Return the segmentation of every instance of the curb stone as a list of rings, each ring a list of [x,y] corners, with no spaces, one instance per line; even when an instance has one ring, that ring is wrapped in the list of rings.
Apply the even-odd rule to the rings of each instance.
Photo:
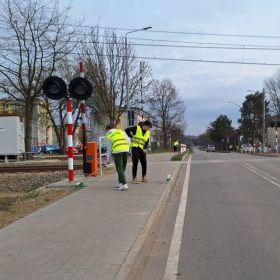
[[[172,178],[167,184],[164,191],[159,199],[155,204],[152,211],[147,220],[145,224],[137,236],[132,246],[122,264],[116,275],[114,276],[113,280],[121,280],[128,279],[129,274],[130,274],[134,267],[137,267],[138,259],[141,258],[141,250],[147,238],[151,232],[150,232],[155,222],[164,208],[173,188],[175,184],[175,179],[179,173],[179,172],[183,164],[179,164],[181,162],[178,162],[179,165],[175,170],[173,174]]]

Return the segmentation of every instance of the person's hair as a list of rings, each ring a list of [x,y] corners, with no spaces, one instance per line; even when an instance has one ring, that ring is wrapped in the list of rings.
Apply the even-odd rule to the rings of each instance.
[[[116,119],[118,120],[115,120],[115,127],[120,124],[121,120],[120,122],[120,119]]]
[[[117,127],[120,123],[121,122],[120,119],[116,119],[112,121],[106,126],[106,130],[109,130]]]
[[[142,125],[143,126],[147,126],[151,128],[152,128],[152,123],[148,120],[147,120],[143,122]]]
[[[109,130],[114,128],[115,127],[111,124],[109,124],[106,126],[106,130]]]

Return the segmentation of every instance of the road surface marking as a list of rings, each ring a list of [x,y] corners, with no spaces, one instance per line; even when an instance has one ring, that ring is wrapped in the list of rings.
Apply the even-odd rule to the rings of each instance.
[[[192,161],[192,165],[197,164],[203,164],[220,163],[240,163],[240,160],[242,159],[234,158],[229,158],[227,159],[223,159],[199,160],[194,160]],[[251,159],[246,159],[246,162],[271,162],[278,161],[279,163],[279,159],[269,158],[263,159],[265,158],[259,159],[261,158],[255,158]]]
[[[279,180],[275,177],[263,171],[262,171],[247,163],[242,163],[242,167],[243,166],[249,170],[257,175],[258,175],[272,184],[280,188],[280,184]]]
[[[170,247],[167,263],[163,280],[176,280],[178,271],[178,267],[180,251],[183,232],[185,216],[186,207],[188,192],[190,172],[190,167],[191,157],[190,157],[187,163],[187,168],[181,197],[178,210],[174,229]]]
[[[279,182],[279,179],[264,171],[257,168],[246,162],[242,163],[244,164],[258,172],[267,177],[277,182],[278,180]]]

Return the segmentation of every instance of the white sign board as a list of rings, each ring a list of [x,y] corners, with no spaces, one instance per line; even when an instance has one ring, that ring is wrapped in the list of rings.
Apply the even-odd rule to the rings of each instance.
[[[187,146],[185,144],[181,144],[180,147],[180,152],[183,153],[187,151]]]

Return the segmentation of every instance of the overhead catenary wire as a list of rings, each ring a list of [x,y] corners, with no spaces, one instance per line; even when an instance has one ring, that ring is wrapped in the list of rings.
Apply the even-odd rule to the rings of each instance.
[[[213,42],[204,42],[173,40],[150,38],[138,38],[130,38],[130,44],[132,46],[140,47],[159,48],[198,49],[228,50],[255,51],[264,51],[269,52],[280,51],[280,46],[273,45],[253,44],[236,44]],[[266,66],[280,66],[280,62],[241,61],[237,60],[229,60],[201,59],[181,58],[143,55],[138,55],[133,58],[150,60],[165,61],[195,62],[230,64],[255,65]],[[235,34],[202,33],[174,31],[165,31],[153,30],[153,32],[164,32],[178,34],[176,33],[191,34],[203,34],[212,35],[235,36],[255,38],[263,37],[270,38],[280,38],[280,36],[245,35]],[[106,45],[111,44],[117,43],[104,40],[100,41],[88,40],[83,40],[82,42],[86,44],[102,44]],[[76,51],[76,47],[75,50],[62,52],[60,49],[56,54],[66,54],[81,55],[82,51]],[[5,41],[12,44],[13,40],[18,40],[9,36],[0,36],[0,40]],[[61,43],[78,44],[82,40],[75,40],[72,39],[68,40],[60,40]],[[0,50],[6,52],[15,53],[20,52],[20,50],[7,48],[0,47]],[[115,28],[98,26],[98,28],[124,30],[132,30],[134,29]],[[139,40],[151,42],[152,43],[133,42],[132,40],[140,41]],[[107,34],[106,36],[102,35],[97,35],[103,39],[111,36]],[[88,38],[89,34],[82,34],[83,38]],[[123,36],[116,36],[117,40],[123,38]],[[45,40],[49,43],[49,39],[41,39],[41,43]],[[26,38],[26,42],[32,41],[31,38]],[[97,55],[94,53],[88,52],[87,55]],[[117,44],[125,44],[121,41],[118,41]],[[119,55],[114,55],[116,56],[125,58],[125,56]],[[163,44],[154,42],[165,42]],[[72,25],[74,26],[81,27],[80,25]]]
[[[144,47],[177,48],[203,49],[209,49],[232,50],[243,50],[266,51],[280,51],[280,46],[258,45],[252,45],[232,44],[207,43],[197,42],[184,42],[190,44],[196,44],[194,45],[186,45],[164,44],[159,44],[151,43],[153,44],[143,43],[138,43],[130,42],[129,45],[134,46]],[[92,40],[92,41],[83,40],[82,43],[87,44],[98,44],[111,45],[116,44],[116,42],[105,41],[96,41]],[[59,43],[73,43],[77,44],[81,42],[80,40],[60,40]],[[0,40],[4,40],[17,41],[17,39],[15,38],[1,37],[0,35]],[[28,38],[24,40],[27,42],[32,42],[32,38]],[[125,42],[118,41],[117,44],[125,45]],[[41,39],[41,42],[49,42],[49,40],[45,39]],[[166,42],[170,42],[167,39]],[[153,40],[150,39],[150,41],[155,41]],[[162,40],[157,40],[160,41]]]
[[[147,38],[133,37],[129,37],[129,40],[132,41],[136,40],[137,41],[147,41],[152,42],[152,44],[149,45],[157,46],[154,42],[177,43],[184,44],[196,44],[202,46],[206,45],[223,46],[235,47],[239,49],[240,48],[255,49],[269,49],[273,50],[279,48],[280,48],[280,45],[275,45],[253,44],[246,44],[240,43],[240,44],[213,42],[190,41],[182,40],[159,39],[155,38]],[[108,35],[102,35],[98,34],[97,38],[102,38],[106,39],[111,38],[115,38],[119,40],[124,39],[124,36],[115,36],[107,34]],[[0,36],[0,40],[15,40],[13,41],[19,40],[13,36]],[[83,39],[72,40],[72,39],[67,41],[68,42],[76,43],[81,42],[85,43],[89,43],[91,42]],[[71,35],[78,35],[86,38],[91,36],[91,34],[83,33],[85,34],[78,33],[74,33]],[[41,39],[41,41],[48,41],[48,39]],[[58,41],[62,42],[66,42],[66,41],[60,40]],[[133,43],[134,45],[138,45],[137,43]],[[27,39],[24,40],[31,40],[31,38]],[[0,28],[1,30],[1,25]],[[180,46],[182,45],[177,45]]]
[[[274,35],[252,34],[242,34],[222,33],[200,32],[192,32],[176,30],[159,30],[154,29],[150,30],[146,30],[145,33],[150,33],[171,34],[184,35],[193,36],[197,35],[198,36],[204,36],[225,37],[229,37],[248,38],[269,39],[280,39],[280,35]],[[84,29],[88,29],[92,30],[98,28],[98,29],[109,30],[122,31],[124,32],[136,30],[138,28],[126,27],[117,27],[107,26],[93,25],[77,24],[65,23],[64,26],[67,27],[75,27]],[[7,29],[13,29],[9,26],[0,26],[0,28]],[[58,24],[52,23],[52,26],[61,26],[61,24]],[[7,23],[7,21],[2,19],[0,19],[0,23],[1,22]]]
[[[167,61],[188,62],[199,62],[208,63],[229,64],[249,65],[270,66],[280,66],[280,62],[278,63],[255,62],[245,61],[237,61],[217,60],[198,59],[180,58],[165,57],[153,56],[133,56],[133,58],[147,60]],[[56,54],[66,54],[64,55],[70,54],[77,55],[81,55],[81,52],[75,52],[71,51],[67,52],[57,51]],[[115,55],[102,54],[98,54],[99,56],[108,57],[112,57],[125,58],[125,56],[123,55],[119,55],[115,54]],[[17,53],[24,52],[24,50],[20,51],[21,50],[13,50],[7,49],[5,50],[13,53]],[[87,52],[86,55],[90,55],[97,56],[97,54]],[[0,48],[1,51],[4,48]]]
[[[272,35],[244,34],[239,34],[221,33],[217,33],[197,32],[177,31],[165,30],[161,30],[151,29],[153,30],[148,30],[144,32],[153,33],[159,33],[172,34],[191,35],[208,36],[227,37],[231,37],[250,38],[254,38],[273,39],[280,39],[280,35]],[[114,27],[104,26],[97,26],[98,28],[103,29],[107,29],[123,31],[131,31],[137,29],[129,28]],[[89,26],[84,26],[87,27],[91,27]],[[92,25],[91,28],[93,27]]]
[[[276,51],[280,50],[280,45],[247,44],[238,44],[214,42],[203,42],[195,41],[177,40],[150,38],[130,37],[130,42],[131,40],[144,41],[148,41],[153,42],[152,44],[138,43],[130,43],[130,45],[139,46],[148,46],[163,47],[194,48],[233,49],[244,50],[242,49],[251,50],[262,50],[266,51],[269,50]],[[179,31],[150,30],[149,30],[144,33],[150,32],[174,34],[203,35],[229,37],[254,38],[274,38],[280,39],[280,36],[251,35],[234,34],[216,33],[191,32]],[[126,31],[133,30],[132,28],[122,28],[114,27],[96,26],[84,25],[66,24],[66,26],[71,26],[76,27],[83,28],[87,27],[105,29],[122,30]],[[155,44],[154,42],[176,43],[189,44],[195,44],[199,46],[172,45],[160,44]],[[5,40],[18,40],[10,36],[0,36],[0,39]],[[86,37],[91,35],[88,33],[84,33],[81,32],[77,33],[72,33],[72,35],[77,35]],[[79,39],[75,40],[68,40],[72,43],[77,43],[82,41],[90,43],[91,42]],[[108,34],[106,36],[98,34],[98,37],[104,38],[115,37]],[[125,37],[123,36],[116,36],[117,40]],[[13,29],[10,27],[6,27],[0,26],[0,28]],[[110,44],[110,42],[104,42],[104,44]],[[42,41],[46,41],[49,39],[42,39]],[[1,22],[5,21],[0,19],[0,23]],[[57,32],[55,30],[50,32]],[[62,42],[64,40],[59,40]]]

